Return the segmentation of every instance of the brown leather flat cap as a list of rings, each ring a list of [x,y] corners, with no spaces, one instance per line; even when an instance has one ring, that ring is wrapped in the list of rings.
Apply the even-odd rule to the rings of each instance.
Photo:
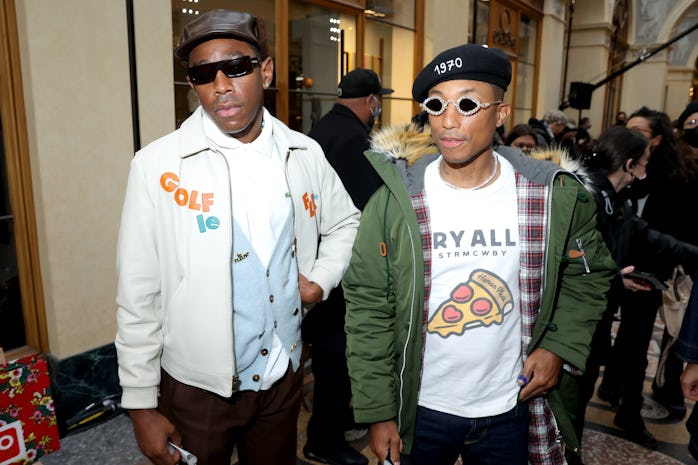
[[[245,12],[241,12],[219,9],[205,12],[186,24],[181,34],[174,54],[183,62],[187,62],[189,54],[194,47],[202,42],[215,38],[230,37],[253,44],[260,50],[261,58],[266,58],[268,54],[268,47],[264,22],[262,18],[257,17]]]

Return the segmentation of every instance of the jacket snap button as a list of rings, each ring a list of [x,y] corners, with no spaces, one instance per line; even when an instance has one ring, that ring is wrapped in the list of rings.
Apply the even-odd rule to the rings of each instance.
[[[260,376],[257,374],[256,374],[252,376],[252,380],[255,382],[258,382],[260,380]]]
[[[274,301],[274,296],[272,295],[270,295],[269,299],[272,304]]]
[[[261,352],[260,352],[262,356],[264,356],[268,355],[268,350],[266,349],[262,349]]]
[[[295,351],[297,347],[297,344],[295,343],[293,343],[290,348],[291,351]]]
[[[294,316],[298,314],[299,313],[299,309],[297,308],[296,308],[293,313]]]

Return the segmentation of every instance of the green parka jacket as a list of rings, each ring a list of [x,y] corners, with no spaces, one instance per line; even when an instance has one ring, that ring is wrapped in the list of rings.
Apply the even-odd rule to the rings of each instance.
[[[424,168],[438,156],[427,127],[424,131],[412,125],[407,128],[389,128],[374,136],[371,149],[365,153],[385,183],[373,196],[364,209],[349,268],[342,280],[347,303],[346,322],[348,364],[352,385],[354,415],[357,422],[372,423],[394,419],[397,423],[406,453],[411,452],[421,372],[424,334],[425,283],[424,258],[419,226],[409,195],[423,190]],[[583,370],[596,324],[606,306],[605,294],[617,269],[596,227],[596,204],[592,195],[571,175],[554,164],[525,157],[517,150],[504,147],[496,150],[515,167],[517,182],[548,185],[547,219],[542,236],[547,244],[543,269],[537,271],[541,284],[533,297],[538,313],[527,352],[542,347],[560,356],[566,363],[557,388],[548,393],[547,400],[556,418],[557,427],[569,451],[580,451],[568,414],[576,405],[576,382],[570,372]],[[517,187],[520,216],[527,200]],[[521,281],[536,278],[522,274]]]

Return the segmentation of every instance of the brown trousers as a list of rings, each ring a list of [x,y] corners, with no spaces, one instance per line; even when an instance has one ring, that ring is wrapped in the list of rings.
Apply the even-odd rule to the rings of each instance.
[[[297,423],[302,392],[302,369],[293,372],[290,364],[286,374],[267,391],[244,391],[233,394],[230,398],[225,398],[204,390],[178,382],[163,370],[160,391],[160,410],[175,426],[181,435],[183,448],[198,456],[198,465],[230,465],[233,451],[236,446],[240,465],[276,464],[281,465],[296,465]]]

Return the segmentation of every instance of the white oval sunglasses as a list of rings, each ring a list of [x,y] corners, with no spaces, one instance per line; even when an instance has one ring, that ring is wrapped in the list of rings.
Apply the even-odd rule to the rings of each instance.
[[[475,114],[481,109],[486,109],[493,105],[504,103],[500,100],[495,102],[483,103],[472,97],[466,96],[459,97],[456,101],[443,99],[441,96],[433,96],[425,99],[420,105],[424,111],[433,116],[438,116],[444,113],[449,103],[454,105],[454,106],[459,113],[464,116],[470,116]]]

